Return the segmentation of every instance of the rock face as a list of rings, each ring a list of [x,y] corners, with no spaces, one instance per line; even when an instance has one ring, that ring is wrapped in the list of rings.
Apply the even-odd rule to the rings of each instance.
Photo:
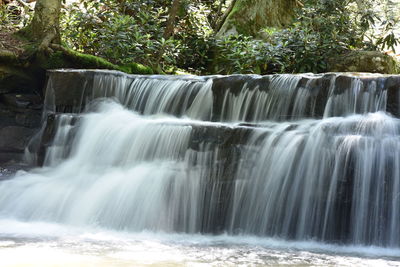
[[[64,70],[48,72],[47,96],[45,105],[47,109],[58,112],[79,112],[83,110],[87,101],[106,96],[119,99],[119,96],[134,96],[132,86],[138,80],[157,80],[159,88],[170,86],[177,80],[200,84],[204,89],[204,96],[211,95],[205,102],[200,104],[202,110],[210,109],[212,114],[207,120],[216,121],[244,121],[251,122],[271,119],[275,120],[299,118],[322,118],[326,112],[333,116],[343,116],[350,113],[345,110],[336,110],[335,105],[340,102],[346,101],[347,110],[358,113],[372,112],[383,110],[397,117],[400,117],[400,75],[365,74],[359,73],[331,73],[314,75],[310,74],[298,75],[268,75],[264,76],[254,75],[208,76],[201,77],[187,76],[151,76],[129,75],[120,72],[110,71],[78,70],[62,71]],[[145,100],[153,92],[154,85],[134,89],[141,92],[140,99]],[[376,104],[363,107],[358,100],[365,97],[371,97],[370,102]],[[140,113],[149,107],[141,104],[130,108]],[[111,88],[107,92],[98,90],[100,85],[106,88]],[[174,115],[181,115],[169,110],[164,112]],[[281,90],[276,89],[283,86],[287,90]],[[176,103],[175,99],[171,98],[171,104]],[[275,101],[278,96],[282,104]],[[211,87],[205,87],[212,80]],[[240,113],[234,118],[235,111]],[[352,94],[359,94],[353,99]],[[132,101],[127,101],[127,107]],[[189,96],[189,100],[194,98]]]
[[[40,92],[43,86],[43,79],[40,79],[40,76],[44,76],[42,72],[42,75],[35,75],[29,70],[22,68],[16,68],[1,64],[3,62],[0,62],[0,94],[9,93],[25,93]]]
[[[396,117],[400,117],[400,76],[394,75],[340,73],[289,75],[268,75],[195,76],[155,76],[129,75],[115,71],[81,70],[57,70],[48,72],[46,92],[45,110],[60,113],[81,113],[85,108],[87,103],[98,98],[108,97],[120,102],[130,109],[145,115],[165,113],[177,116],[188,116],[194,119],[219,122],[240,122],[254,124],[267,120],[275,121],[342,116],[355,113],[364,114],[370,112],[385,111]],[[0,162],[22,158],[23,149],[34,133],[39,129],[41,122],[42,98],[34,93],[0,93],[0,146]],[[42,134],[41,147],[46,147],[51,144],[52,134],[48,125],[47,130]],[[38,151],[40,140],[30,143],[33,151]],[[159,97],[163,97],[163,105],[154,104]],[[203,136],[213,136],[209,128]],[[197,146],[195,137],[191,148],[195,150]],[[43,150],[38,160],[43,163]],[[194,132],[199,133],[205,129]],[[140,105],[134,104],[139,101]]]
[[[18,126],[8,126],[0,129],[0,163],[5,163],[18,162],[22,160],[24,153],[25,148],[28,144],[30,140],[36,132],[36,129]]]
[[[43,98],[37,93],[38,87],[28,77],[22,76],[17,73],[9,73],[0,80],[0,164],[5,165],[21,161],[24,155],[24,151],[30,140],[39,129],[41,125],[41,118],[43,103]]]
[[[17,153],[21,153],[23,152],[31,137],[35,130],[30,128],[18,126],[8,126],[0,129],[0,147],[1,151],[6,152]]]
[[[399,68],[400,64],[397,60],[392,57],[378,51],[352,51],[348,53],[331,60],[328,67],[329,71],[336,72],[361,72],[380,73],[395,74],[400,72]]]

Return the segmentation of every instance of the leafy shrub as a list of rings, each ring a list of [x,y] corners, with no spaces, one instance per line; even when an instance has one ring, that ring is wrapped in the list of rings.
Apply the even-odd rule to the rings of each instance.
[[[183,69],[198,74],[210,72],[223,74],[242,73],[321,72],[326,71],[329,59],[346,51],[357,49],[373,50],[388,47],[392,48],[398,43],[393,30],[397,24],[396,16],[390,13],[390,9],[386,11],[385,19],[381,21],[372,7],[375,0],[356,1],[352,0],[301,0],[304,6],[298,9],[294,23],[288,29],[266,29],[260,33],[260,38],[256,39],[244,36],[232,36],[216,40],[212,29],[229,1],[181,0],[181,6],[174,27],[173,38],[164,39],[163,37],[171,1],[163,0],[131,0],[127,1],[111,0],[81,1],[64,9],[64,15],[62,19],[63,39],[68,46],[82,52],[103,57],[114,63],[125,64],[136,62],[149,66],[161,72],[173,72],[177,69]],[[379,22],[384,33],[377,37],[371,28]],[[355,2],[362,3],[362,7],[357,6]]]
[[[101,0],[103,1],[82,1],[66,8],[62,20],[63,38],[68,46],[82,52],[104,57],[114,63],[125,64],[132,62],[137,62],[150,66],[161,71],[172,71],[177,68],[190,69],[194,72],[204,68],[208,61],[207,54],[210,49],[209,39],[213,32],[207,18],[210,12],[207,6],[200,3],[194,4],[190,1],[184,1],[183,12],[180,13],[175,26],[175,33],[173,38],[165,39],[163,37],[170,1],[154,0],[141,1],[137,0],[123,1]]]
[[[299,9],[294,23],[290,28],[278,30],[269,28],[260,33],[261,38],[258,40],[243,36],[233,36],[216,41],[217,61],[215,69],[218,73],[261,73],[292,72],[296,73],[307,72],[327,72],[328,61],[338,55],[350,50],[358,49],[373,50],[382,49],[386,47],[392,47],[398,43],[393,30],[396,23],[393,18],[382,22],[385,28],[383,36],[375,36],[371,29],[378,21],[377,14],[371,10],[373,2],[363,1],[363,11],[358,8],[352,0],[337,0],[333,1],[319,0],[305,0],[303,8]]]
[[[217,53],[215,59],[215,71],[222,74],[243,73],[252,73],[259,74],[283,71],[284,63],[281,56],[285,54],[285,48],[281,46],[272,44],[261,40],[255,40],[250,37],[241,35],[234,36],[230,36],[216,41],[216,49]]]
[[[29,8],[21,6],[16,2],[10,2],[12,3],[0,5],[0,31],[16,31],[27,25],[30,20],[31,20],[33,13]]]

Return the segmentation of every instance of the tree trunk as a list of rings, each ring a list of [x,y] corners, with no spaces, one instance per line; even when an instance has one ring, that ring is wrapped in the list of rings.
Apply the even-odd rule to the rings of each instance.
[[[35,7],[35,11],[33,19],[31,23],[27,27],[24,31],[30,38],[34,41],[40,42],[42,47],[48,47],[50,43],[60,43],[60,36],[59,21],[61,4],[61,0],[37,0]]]
[[[256,36],[262,28],[271,27],[283,27],[289,25],[292,21],[294,15],[294,11],[298,1],[294,0],[236,0],[232,8],[226,12],[229,12],[218,33],[217,32],[217,37],[221,37],[230,35],[241,34],[253,36]]]
[[[219,32],[221,28],[225,22],[227,18],[231,12],[236,3],[237,0],[232,0],[232,1],[227,9],[224,13],[222,17],[217,22],[216,27],[213,29],[217,32]]]
[[[176,18],[179,8],[180,4],[180,0],[174,0],[171,7],[169,14],[169,15],[163,37],[166,39],[167,39],[173,35],[174,31],[174,26]]]

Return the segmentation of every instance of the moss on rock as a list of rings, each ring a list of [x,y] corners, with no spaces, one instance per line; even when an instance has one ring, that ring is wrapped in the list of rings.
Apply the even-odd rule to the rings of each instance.
[[[138,63],[131,63],[129,64],[128,64],[121,66],[118,67],[118,70],[128,73],[133,74],[154,74],[154,71],[150,68]]]
[[[396,74],[400,73],[400,65],[398,61],[394,58],[388,55],[378,51],[365,51],[357,50],[355,51],[351,51],[345,54],[337,56],[333,59],[329,60],[328,66],[328,70],[334,72],[364,72],[375,73]]]
[[[114,64],[102,58],[91,55],[80,53],[70,49],[65,48],[59,45],[49,45],[53,51],[38,51],[36,43],[26,43],[23,50],[24,52],[18,55],[13,52],[8,50],[0,50],[0,94],[5,93],[21,93],[40,94],[44,86],[46,70],[52,69],[67,68],[92,69],[107,69],[116,70],[132,74],[154,74],[151,68],[136,63],[132,63],[122,66]]]
[[[70,68],[95,69],[106,69],[117,70],[132,74],[153,74],[153,70],[150,68],[137,63],[132,63],[122,66],[114,64],[102,58],[96,56],[80,53],[73,50],[69,49],[59,46],[53,45],[53,48],[56,48],[56,52],[53,53],[49,56],[45,56],[43,55],[39,57],[40,65],[45,69]]]

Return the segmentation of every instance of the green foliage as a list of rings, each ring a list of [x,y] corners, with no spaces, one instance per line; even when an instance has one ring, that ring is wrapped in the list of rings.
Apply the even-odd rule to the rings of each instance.
[[[306,6],[300,10],[297,16],[297,20],[292,27],[277,33],[271,38],[273,43],[281,43],[286,49],[286,70],[289,72],[323,72],[327,70],[328,60],[335,56],[351,49],[361,49],[367,47],[363,39],[363,35],[366,28],[359,27],[358,21],[350,19],[352,12],[347,0],[327,1],[318,0],[308,1]]]
[[[118,69],[133,73],[148,73],[152,71],[142,66],[143,64],[160,73],[175,73],[178,69],[197,74],[212,73],[228,74],[233,73],[257,73],[262,74],[288,72],[323,72],[328,70],[329,60],[350,50],[365,50],[394,49],[399,43],[395,31],[400,19],[395,10],[391,0],[334,0],[297,0],[305,6],[298,8],[294,23],[286,29],[269,28],[261,32],[258,39],[241,35],[215,39],[213,30],[230,1],[219,0],[215,1],[205,0],[181,0],[181,5],[175,21],[172,38],[164,38],[164,31],[172,2],[168,0],[105,0],[89,1],[81,0],[69,5],[64,5],[60,28],[64,45],[76,51],[95,56],[89,60],[90,65]],[[20,30],[29,20],[33,12],[20,6],[2,5],[0,9],[0,29]],[[58,54],[54,54],[49,65],[60,65],[60,61],[65,60]],[[375,5],[382,5],[380,14],[373,9]],[[98,57],[106,58],[105,62],[96,64]],[[371,28],[380,28],[379,34]],[[81,66],[85,65],[83,60]]]
[[[141,1],[136,1],[129,6],[127,2],[120,6],[115,1],[98,1],[94,2],[82,1],[74,4],[64,11],[64,15],[62,19],[63,35],[63,39],[68,46],[78,51],[103,57],[117,64],[127,64],[133,62],[139,62],[146,65],[154,66],[154,60],[160,50],[167,50],[168,43],[162,40],[161,41],[162,29],[159,24],[165,19],[161,18],[162,10],[149,9],[147,5]],[[131,13],[129,8],[136,7],[140,12],[135,13],[134,17],[123,12]]]
[[[238,36],[230,36],[216,41],[216,47],[217,53],[215,67],[215,71],[218,73],[228,74],[235,73],[250,73],[258,74],[276,72],[282,72],[285,64],[281,56],[285,54],[285,49],[280,45],[273,45],[270,43],[259,40],[255,40],[247,36],[240,35]]]
[[[207,62],[206,54],[209,49],[208,39],[213,33],[207,17],[211,13],[206,5],[199,3],[194,4],[193,1],[183,1],[182,7],[176,22],[174,36],[166,41],[163,37],[170,1],[157,0],[153,1],[149,0],[145,1],[138,0],[124,1],[101,0],[99,1],[81,1],[64,10],[64,15],[62,19],[63,39],[68,46],[79,51],[103,57],[117,64],[127,64],[133,62],[137,62],[150,66],[161,71],[173,70],[177,68],[192,69],[201,69]]]
[[[400,5],[397,0],[397,2],[390,0],[385,0],[381,3],[383,11],[383,20],[376,15],[371,23],[376,23],[376,21],[380,22],[382,30],[381,34],[376,40],[376,45],[381,49],[390,49],[394,52],[396,52],[394,47],[399,46],[400,42],[398,34],[396,35],[395,31],[399,29],[400,25],[400,17],[398,13],[400,10]]]
[[[232,36],[216,42],[217,57],[216,71],[220,73],[246,73],[307,72],[327,72],[329,61],[337,56],[351,50],[375,50],[387,48],[393,49],[399,43],[394,32],[396,15],[386,15],[387,20],[380,20],[374,10],[372,1],[365,0],[362,7],[357,6],[354,0],[337,0],[333,1],[319,0],[305,0],[303,8],[299,9],[296,19],[291,27],[281,30],[270,28],[266,29],[261,34],[263,40],[257,40],[243,36]],[[377,36],[372,29],[380,21],[383,31],[381,36]]]
[[[20,6],[16,1],[9,4],[4,4],[0,5],[0,31],[15,31],[20,29],[26,26],[33,16],[33,12],[30,9]]]

